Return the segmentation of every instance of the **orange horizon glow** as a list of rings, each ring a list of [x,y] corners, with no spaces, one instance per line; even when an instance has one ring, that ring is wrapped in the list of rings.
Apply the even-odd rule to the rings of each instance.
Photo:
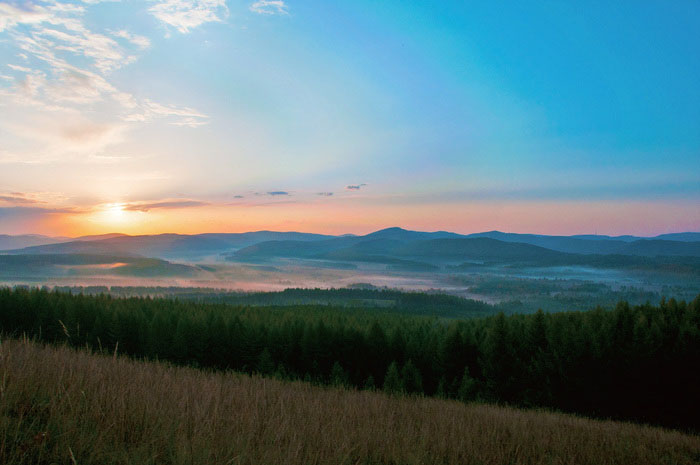
[[[186,234],[215,233],[235,233],[264,230],[310,232],[336,235],[343,234],[366,234],[383,228],[396,226],[408,229],[426,231],[444,230],[464,234],[496,230],[507,232],[558,235],[588,234],[653,236],[671,232],[696,231],[700,222],[700,210],[692,203],[685,204],[657,202],[537,202],[496,202],[402,205],[341,202],[332,204],[312,203],[283,203],[260,206],[205,205],[192,208],[158,209],[146,211],[127,211],[121,203],[104,204],[89,212],[73,213],[55,213],[35,222],[23,225],[23,230],[10,233],[34,233],[47,235],[76,237],[86,235],[113,233],[136,235],[171,233]]]

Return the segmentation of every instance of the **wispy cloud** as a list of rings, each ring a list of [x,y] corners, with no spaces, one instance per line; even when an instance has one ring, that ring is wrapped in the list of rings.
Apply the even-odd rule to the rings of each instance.
[[[363,187],[367,185],[368,184],[363,183],[362,184],[352,185],[348,185],[346,186],[346,190],[359,190]]]
[[[0,203],[9,204],[13,206],[40,205],[44,208],[48,205],[55,207],[58,206],[64,206],[68,199],[64,194],[56,192],[2,192],[0,195]]]
[[[29,68],[22,66],[11,64],[7,64],[8,67],[15,71],[27,73],[29,73],[33,71]]]
[[[82,20],[85,10],[84,6],[49,2],[42,5],[28,4],[25,10],[6,5],[0,5],[0,18],[4,17],[4,21],[0,19],[0,30],[9,29],[16,42],[25,53],[32,54],[45,61],[55,64],[65,61],[57,57],[55,51],[66,52],[81,56],[91,61],[93,66],[103,73],[122,67],[135,59],[112,38],[89,29]],[[25,29],[15,27],[24,25]]]
[[[36,207],[14,206],[12,207],[0,207],[0,218],[8,220],[37,218],[44,217],[48,215],[71,213],[76,213],[76,210],[69,208],[48,208]]]
[[[12,193],[8,195],[0,195],[0,201],[9,203],[14,204],[35,204],[39,202],[34,199],[28,198],[23,194],[19,193]]]
[[[209,22],[220,22],[227,18],[229,13],[225,0],[166,0],[164,1],[159,1],[153,6],[149,10],[156,18],[170,26],[174,27],[179,33],[188,33],[192,29]]]
[[[49,15],[43,8],[31,8],[31,6],[24,8],[8,3],[0,3],[0,32],[19,24],[38,24],[48,19]]]
[[[289,196],[290,194],[289,192],[285,191],[270,191],[266,193],[268,194],[267,195],[275,197],[276,196]]]
[[[14,118],[0,120],[0,130],[17,139],[23,139],[31,149],[24,154],[1,154],[0,162],[43,163],[79,156],[99,156],[110,146],[124,141],[126,133],[136,124],[162,119],[174,125],[196,127],[208,123],[208,116],[199,111],[185,106],[160,103],[148,98],[139,98],[118,88],[110,79],[110,73],[137,60],[137,53],[150,47],[150,39],[123,29],[100,32],[90,29],[84,19],[88,4],[50,2],[14,4],[0,3],[0,32],[5,40],[23,61],[22,65],[8,63],[9,75],[2,79],[9,84],[0,86],[0,103],[3,112],[12,113]],[[218,1],[190,2],[195,12],[218,5],[225,9],[224,0]],[[160,2],[152,8],[180,5],[184,8],[188,2]]]
[[[130,107],[133,111],[124,118],[127,121],[143,122],[162,117],[171,118],[171,124],[182,126],[195,127],[207,124],[208,116],[194,109],[186,107],[171,105],[164,105],[153,101],[149,99],[139,102],[134,101],[132,97],[128,94],[117,98],[123,99],[124,106]]]
[[[125,39],[134,45],[141,49],[146,49],[151,46],[151,42],[149,38],[141,35],[133,34],[124,29],[112,33],[112,36]]]
[[[327,197],[332,196],[335,194],[332,192],[319,192],[315,195],[319,196],[323,196]]]
[[[124,205],[122,209],[129,211],[137,211],[146,212],[155,209],[176,209],[198,207],[208,205],[206,202],[191,200],[171,200],[169,201],[164,201],[149,203],[133,203]]]
[[[250,11],[260,14],[274,15],[275,14],[288,14],[289,8],[283,0],[258,0],[253,3],[249,6]]]

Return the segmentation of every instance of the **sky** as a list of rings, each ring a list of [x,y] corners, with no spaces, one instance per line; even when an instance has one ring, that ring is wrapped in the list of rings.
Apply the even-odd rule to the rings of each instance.
[[[700,229],[700,1],[526,1],[520,2],[466,1],[365,1],[339,2],[299,0],[0,1],[0,234],[36,233],[64,237],[120,231],[128,234],[235,232],[267,229],[360,234],[390,226],[466,233],[493,230],[548,234],[633,234],[645,236]]]

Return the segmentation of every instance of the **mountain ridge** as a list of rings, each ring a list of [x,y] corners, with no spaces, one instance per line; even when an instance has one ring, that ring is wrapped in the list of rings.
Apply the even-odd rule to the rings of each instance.
[[[328,254],[336,256],[372,256],[375,261],[377,254],[410,256],[406,244],[436,240],[449,241],[485,238],[498,241],[503,251],[517,249],[504,244],[524,244],[562,253],[592,255],[671,256],[700,256],[700,233],[690,232],[659,235],[664,239],[629,236],[554,236],[493,231],[463,235],[446,231],[414,231],[393,226],[364,235],[343,235],[339,236],[289,231],[281,232],[264,230],[241,233],[205,233],[192,235],[172,233],[152,235],[130,235],[115,233],[93,236],[83,236],[71,239],[32,235],[16,236],[0,236],[0,245],[30,243],[28,246],[2,249],[1,254],[50,254],[73,253],[155,257],[168,260],[198,261],[221,257],[227,260],[236,259],[250,260],[259,257],[331,258]],[[486,241],[469,243],[481,245],[493,249],[497,244]],[[419,253],[424,256],[430,255],[424,250]],[[517,253],[526,253],[522,246]],[[8,238],[19,237],[13,242]],[[446,243],[434,243],[443,247]],[[349,249],[339,254],[340,249]]]

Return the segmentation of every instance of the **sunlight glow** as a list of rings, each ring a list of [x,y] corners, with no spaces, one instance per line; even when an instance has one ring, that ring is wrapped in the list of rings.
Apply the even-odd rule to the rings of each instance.
[[[123,221],[125,217],[124,204],[120,203],[116,203],[112,204],[108,204],[105,209],[106,217],[114,222],[119,222]]]
[[[90,217],[90,222],[95,224],[100,225],[101,229],[111,230],[115,227],[125,228],[133,224],[136,218],[134,217],[135,213],[127,210],[125,203],[109,203],[98,207],[94,213]]]

